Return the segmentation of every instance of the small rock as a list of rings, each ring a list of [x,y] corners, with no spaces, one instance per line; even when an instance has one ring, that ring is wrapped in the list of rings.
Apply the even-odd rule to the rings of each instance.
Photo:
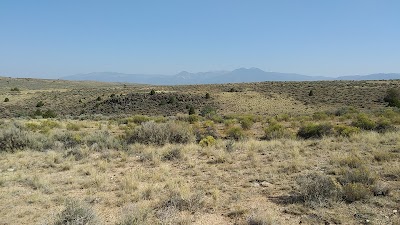
[[[253,182],[252,185],[254,187],[259,187],[261,185],[257,182]]]
[[[399,210],[393,210],[393,212],[395,215],[398,211]]]
[[[266,187],[271,187],[272,185],[272,184],[266,181],[262,181],[264,182],[261,182],[261,186]]]
[[[14,172],[16,170],[14,168],[10,168],[6,170],[9,172]]]

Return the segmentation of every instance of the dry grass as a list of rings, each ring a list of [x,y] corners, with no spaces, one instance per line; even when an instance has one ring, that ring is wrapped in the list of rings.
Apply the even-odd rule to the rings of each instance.
[[[319,140],[297,140],[283,139],[268,141],[249,140],[235,143],[228,152],[226,148],[228,141],[217,141],[213,146],[203,147],[197,144],[177,145],[166,145],[161,147],[133,144],[125,151],[111,149],[100,152],[84,147],[80,151],[85,152],[79,160],[65,154],[63,149],[45,152],[31,151],[22,151],[15,153],[1,153],[0,162],[1,177],[0,186],[1,209],[0,213],[1,223],[16,224],[40,223],[49,216],[59,214],[63,208],[63,203],[69,199],[80,199],[91,206],[100,220],[107,224],[126,224],[130,221],[145,221],[140,224],[269,224],[320,223],[324,222],[359,223],[362,219],[353,215],[359,214],[376,223],[390,224],[393,211],[397,209],[397,202],[400,198],[398,168],[389,165],[398,165],[400,160],[397,152],[392,152],[398,145],[400,136],[396,133],[381,134],[361,133],[351,139],[330,137]],[[348,179],[343,184],[344,198],[348,203],[330,199],[337,199],[337,195],[323,192],[315,198],[309,198],[319,204],[304,204],[297,192],[310,193],[303,186],[296,187],[298,177],[315,172],[334,180]],[[376,147],[380,147],[381,151],[391,151],[393,157],[380,161],[374,160]],[[365,172],[356,172],[361,168],[368,168],[380,182],[371,182]],[[323,202],[329,202],[327,209],[319,205]],[[255,209],[266,210],[264,215]],[[367,198],[359,193],[370,193]],[[332,155],[332,151],[343,156]],[[330,171],[337,171],[336,175]]]

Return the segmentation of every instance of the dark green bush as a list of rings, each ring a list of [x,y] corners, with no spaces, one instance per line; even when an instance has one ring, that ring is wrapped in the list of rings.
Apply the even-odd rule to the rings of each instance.
[[[314,138],[322,138],[323,136],[327,136],[332,134],[333,132],[333,126],[329,124],[307,124],[309,125],[302,126],[297,133],[297,136],[305,139]]]
[[[21,90],[17,87],[12,88],[9,90],[13,91],[18,92]]]
[[[36,105],[36,107],[40,107],[44,106],[44,105],[43,101],[39,101]]]
[[[387,102],[388,102],[388,106],[397,107],[399,107],[400,109],[400,93],[399,89],[398,89],[393,88],[388,90],[386,96],[384,97],[384,101]]]
[[[231,139],[237,140],[241,140],[245,138],[245,136],[244,132],[242,128],[237,126],[234,126],[230,128],[227,131],[227,137]]]
[[[242,118],[239,122],[241,125],[241,126],[244,130],[248,130],[252,127],[254,123],[252,119],[247,117]]]
[[[345,137],[350,137],[352,135],[360,132],[360,130],[359,128],[345,125],[338,125],[334,127],[334,128],[337,133],[337,135]]]
[[[384,118],[380,118],[376,124],[375,128],[373,129],[376,131],[382,133],[389,131],[395,130],[395,127],[392,125],[390,120]]]
[[[342,107],[344,108],[340,108],[338,109],[334,112],[335,116],[343,116],[347,114],[358,113],[358,111],[353,107]]]
[[[191,114],[193,115],[189,115],[188,120],[188,122],[192,124],[200,120],[200,117],[197,115]]]
[[[212,115],[216,114],[216,109],[210,106],[207,106],[203,108],[200,113],[201,116],[210,118]]]
[[[173,104],[177,103],[177,100],[175,96],[170,96],[167,102],[169,104]]]
[[[53,118],[57,117],[57,114],[52,110],[49,109],[47,110],[44,112],[43,111],[42,117],[45,118]]]
[[[156,93],[154,89],[153,88],[150,92],[150,95],[155,95],[155,93]]]
[[[54,111],[49,109],[43,112],[39,109],[35,110],[32,114],[32,117],[36,117],[49,118],[53,118],[57,117],[57,115]]]
[[[313,119],[316,120],[325,120],[329,118],[329,117],[326,112],[315,112],[313,115]]]
[[[210,99],[210,94],[208,93],[206,93],[205,97],[206,99]]]
[[[6,97],[4,100],[4,102],[9,102],[9,98]]]
[[[264,135],[263,139],[270,140],[272,139],[287,138],[291,137],[291,133],[285,129],[282,125],[277,122],[271,122],[268,127],[267,126],[264,130]]]
[[[376,123],[372,120],[365,114],[359,114],[356,119],[356,120],[352,122],[352,125],[361,129],[368,130],[372,130],[376,127]]]
[[[190,106],[189,109],[188,114],[190,115],[194,115],[196,112],[194,107],[192,106]]]
[[[129,123],[130,122],[134,122],[135,124],[139,124],[150,121],[152,119],[148,116],[142,115],[135,115],[133,116],[128,118]]]

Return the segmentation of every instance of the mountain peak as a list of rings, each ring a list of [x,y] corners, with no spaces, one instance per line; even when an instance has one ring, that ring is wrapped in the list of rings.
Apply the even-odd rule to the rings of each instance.
[[[97,72],[86,74],[79,74],[62,78],[62,79],[73,80],[87,80],[119,82],[127,82],[147,84],[166,85],[191,84],[211,84],[251,82],[278,81],[305,81],[328,80],[379,80],[400,79],[400,73],[384,73],[359,76],[343,76],[335,78],[319,76],[308,76],[299,74],[291,73],[267,72],[255,67],[250,68],[239,68],[232,71],[215,71],[191,73],[187,71],[182,71],[174,76],[150,74],[127,74],[112,72]]]

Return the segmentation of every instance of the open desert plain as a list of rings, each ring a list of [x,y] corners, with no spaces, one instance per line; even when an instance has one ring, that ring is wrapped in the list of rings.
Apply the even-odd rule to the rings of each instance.
[[[117,83],[87,82],[1,77],[0,85],[0,224],[108,224],[119,225],[144,224],[251,225],[276,224],[400,224],[400,98],[400,80],[371,81],[264,82],[231,84],[158,86]]]

